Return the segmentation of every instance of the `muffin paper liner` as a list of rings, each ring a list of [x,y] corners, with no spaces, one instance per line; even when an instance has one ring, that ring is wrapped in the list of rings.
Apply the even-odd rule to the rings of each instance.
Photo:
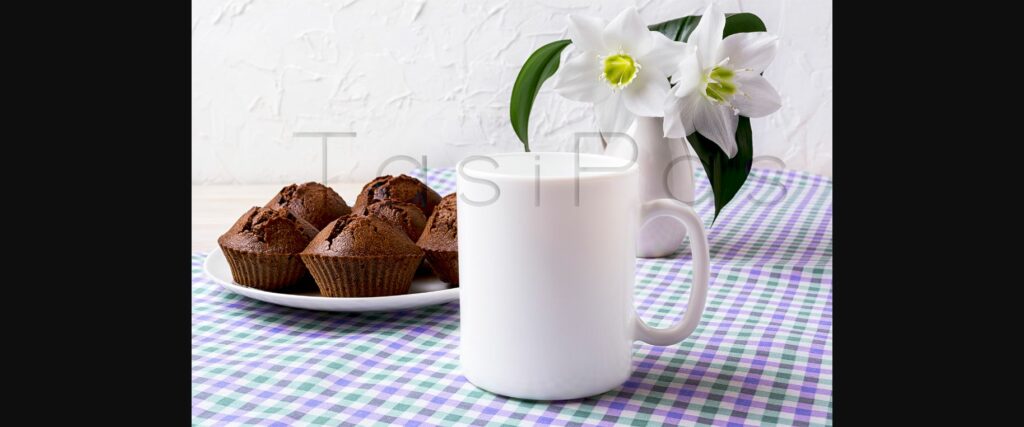
[[[423,254],[384,256],[328,256],[312,254],[301,254],[302,260],[308,268],[323,296],[336,297],[369,297],[398,295],[408,293],[415,273],[423,258]]]
[[[458,274],[458,251],[436,250],[421,247],[425,252],[429,265],[435,273],[443,282],[457,286],[459,285]]]
[[[307,269],[298,254],[271,254],[242,251],[220,246],[228,262],[234,281],[241,285],[267,291],[277,291],[296,283],[307,274]]]

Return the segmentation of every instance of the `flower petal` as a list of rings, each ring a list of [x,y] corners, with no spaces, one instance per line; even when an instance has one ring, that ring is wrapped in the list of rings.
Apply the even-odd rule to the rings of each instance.
[[[778,45],[778,37],[764,32],[753,32],[751,33],[737,33],[725,38],[720,46],[720,51],[721,58],[730,58],[729,67],[736,69],[750,68],[754,73],[761,73],[771,62],[775,57]]]
[[[761,76],[757,74],[744,72],[737,74],[734,81],[738,84],[738,89],[741,93],[734,95],[730,102],[739,110],[742,115],[753,118],[766,116],[778,110],[781,105],[781,100],[779,95],[769,82]]]
[[[603,32],[608,23],[602,18],[570,14],[568,18],[568,30],[570,38],[575,46],[579,49],[598,54],[606,54],[608,50],[605,46],[603,38]]]
[[[604,45],[610,51],[606,53],[611,53],[620,49],[625,53],[635,58],[643,57],[653,48],[654,40],[651,33],[643,22],[636,9],[631,7],[624,10],[610,22],[603,32]]]
[[[714,67],[720,59],[718,56],[718,50],[721,43],[726,19],[723,13],[718,10],[714,3],[710,3],[705,10],[697,26],[688,38],[687,44],[695,46],[700,59],[702,68]]]
[[[604,135],[614,137],[613,133],[625,133],[636,117],[625,108],[621,94],[615,94],[602,102],[595,105],[595,112],[597,116],[599,131]]]
[[[665,114],[663,125],[664,136],[670,138],[684,138],[695,130],[693,124],[693,120],[700,102],[707,102],[698,94],[692,94],[684,98],[666,97]]]
[[[675,85],[672,92],[675,97],[685,97],[691,94],[695,90],[703,86],[703,75],[696,52],[696,48],[689,45],[686,48],[688,53],[682,57],[672,75],[671,82]]]
[[[637,59],[642,67],[652,67],[656,68],[663,74],[667,76],[676,71],[678,64],[684,60],[685,56],[694,54],[694,48],[688,46],[684,43],[673,41],[660,32],[651,32],[653,39],[653,49],[644,56]]]
[[[732,110],[726,106],[707,102],[701,102],[694,118],[694,126],[700,134],[714,142],[731,158],[735,157],[738,151],[735,135],[738,124],[738,116],[734,114]]]
[[[582,102],[597,103],[605,100],[612,92],[611,87],[600,79],[601,65],[595,54],[584,51],[569,57],[559,68],[555,75],[556,79],[553,86],[554,91],[569,99]]]
[[[635,80],[623,89],[622,94],[625,107],[638,116],[655,117],[662,117],[664,113],[664,102],[669,90],[668,78],[655,67],[646,67],[641,69]]]

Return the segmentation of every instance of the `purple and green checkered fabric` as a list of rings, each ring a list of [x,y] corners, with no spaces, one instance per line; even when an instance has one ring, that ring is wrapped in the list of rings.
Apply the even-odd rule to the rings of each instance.
[[[744,187],[709,230],[712,270],[707,307],[699,328],[682,344],[663,347],[634,344],[635,374],[621,387],[602,395],[574,401],[540,402],[502,398],[477,389],[461,376],[458,361],[458,302],[402,312],[356,314],[303,311],[256,301],[221,289],[201,272],[205,254],[192,255],[192,413],[194,425],[250,424],[271,425],[347,424],[370,425],[518,425],[523,424],[602,425],[696,424],[705,425],[832,425],[832,180],[794,171],[754,169]],[[664,327],[681,317],[689,291],[692,260],[687,244],[670,259],[637,259],[637,306],[651,325]],[[705,175],[698,169],[696,209],[710,225],[713,209]],[[455,183],[452,169],[429,170],[425,180],[442,195],[454,191]]]

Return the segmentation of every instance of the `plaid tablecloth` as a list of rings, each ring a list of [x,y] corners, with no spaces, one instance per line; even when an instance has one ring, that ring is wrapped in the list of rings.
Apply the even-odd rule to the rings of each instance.
[[[244,424],[289,425],[324,424],[506,425],[535,424],[584,425],[712,424],[717,425],[760,425],[767,424],[830,425],[832,421],[832,184],[830,179],[800,172],[755,169],[740,193],[709,230],[712,270],[707,309],[697,330],[682,344],[660,347],[639,343],[634,344],[635,373],[622,387],[599,396],[575,401],[539,402],[502,398],[475,388],[461,376],[458,361],[458,302],[410,311],[360,314],[303,311],[256,301],[223,290],[202,274],[203,252],[192,255],[192,417],[197,425]],[[686,244],[672,259],[638,260],[637,303],[641,314],[654,326],[665,327],[681,316],[690,287],[691,254]],[[455,190],[451,168],[429,171],[426,182],[443,195]],[[704,172],[698,170],[696,208],[710,224],[712,208]]]

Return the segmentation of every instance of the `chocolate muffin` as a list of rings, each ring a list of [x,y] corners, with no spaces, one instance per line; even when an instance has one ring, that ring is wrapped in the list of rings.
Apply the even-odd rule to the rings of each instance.
[[[415,272],[423,258],[423,251],[400,229],[374,216],[351,214],[339,218],[329,224],[318,233],[300,255],[313,277],[323,296],[336,297],[368,297],[407,294]]]
[[[372,215],[402,230],[414,242],[418,239],[424,228],[426,221],[426,217],[420,209],[413,204],[391,200],[378,200],[357,211],[360,215]]]
[[[264,206],[268,208],[285,208],[294,215],[304,219],[319,230],[338,217],[350,214],[351,209],[342,197],[331,188],[315,182],[309,182],[300,185],[294,184],[285,187],[270,201]]]
[[[306,267],[298,255],[317,234],[317,229],[306,221],[283,209],[252,207],[224,234],[218,238],[218,242],[229,264],[234,281],[239,284],[263,290],[274,291],[296,283],[307,274]]]
[[[428,217],[433,213],[434,207],[441,201],[441,196],[432,189],[417,179],[404,175],[394,177],[387,175],[376,178],[365,185],[356,200],[354,210],[358,211],[362,208],[377,200],[392,200],[410,203],[420,208],[424,215]]]
[[[443,198],[427,221],[423,232],[417,242],[417,246],[424,250],[426,258],[430,266],[443,282],[458,286],[459,282],[458,275],[457,217],[457,206],[456,194],[452,193]]]

